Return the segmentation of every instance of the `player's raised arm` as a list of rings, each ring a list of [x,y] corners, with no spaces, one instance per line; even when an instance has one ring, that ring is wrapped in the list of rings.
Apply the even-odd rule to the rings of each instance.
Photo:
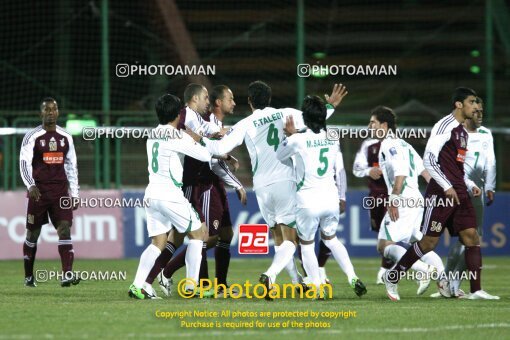
[[[69,184],[70,193],[72,197],[79,197],[78,171],[77,162],[77,158],[74,146],[74,143],[71,135],[68,136],[69,149],[65,159],[64,168]]]
[[[344,97],[348,94],[346,87],[341,84],[334,84],[332,91],[330,95],[326,94],[325,95],[326,102],[330,105],[326,105],[327,109],[327,114],[326,119],[327,119],[333,114],[335,110],[342,101]]]

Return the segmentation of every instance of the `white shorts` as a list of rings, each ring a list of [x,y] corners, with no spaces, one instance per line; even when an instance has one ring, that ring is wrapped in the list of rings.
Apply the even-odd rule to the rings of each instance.
[[[199,229],[202,226],[198,215],[189,202],[183,197],[180,202],[173,202],[160,200],[150,199],[147,201],[149,206],[145,208],[146,214],[148,235],[151,237],[167,233],[174,227],[179,233],[185,233]]]
[[[260,211],[264,219],[271,229],[277,224],[284,224],[290,227],[295,227],[296,219],[296,185],[294,181],[281,181],[256,189],[255,192]]]
[[[336,234],[339,221],[339,205],[334,205],[326,206],[326,205],[320,208],[299,208],[296,215],[297,231],[299,238],[305,241],[313,241],[318,228],[320,227],[322,233],[326,236],[332,236]]]
[[[384,217],[379,230],[378,239],[386,240],[396,242],[402,242],[419,241],[424,235],[420,232],[424,208],[405,208],[403,207],[398,209],[399,217],[397,221],[393,222],[390,218],[389,214],[387,211]]]

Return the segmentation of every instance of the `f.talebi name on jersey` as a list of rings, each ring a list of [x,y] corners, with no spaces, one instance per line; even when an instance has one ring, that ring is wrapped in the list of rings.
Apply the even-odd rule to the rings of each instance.
[[[261,118],[253,121],[254,127],[259,127],[263,125],[268,124],[281,119],[283,118],[283,113],[281,112],[277,112],[273,114],[268,116],[266,116]]]

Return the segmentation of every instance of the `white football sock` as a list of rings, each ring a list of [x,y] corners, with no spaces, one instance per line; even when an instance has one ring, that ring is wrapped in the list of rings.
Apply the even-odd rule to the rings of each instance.
[[[454,272],[458,267],[461,268],[462,264],[459,266],[459,262],[463,262],[465,266],[464,255],[464,247],[458,239],[457,242],[451,244],[449,249],[448,254],[445,271],[448,273],[449,272]]]
[[[292,256],[290,260],[285,267],[285,268],[291,279],[291,282],[294,283],[299,283],[298,271],[295,263],[294,256]]]
[[[310,282],[317,287],[317,291],[320,291],[321,278],[320,278],[318,262],[315,252],[315,244],[311,244],[305,245],[301,244],[301,250],[303,262],[303,266],[308,275],[308,278],[312,281]]]
[[[193,239],[189,241],[188,246],[186,252],[185,258],[186,268],[186,278],[191,279],[195,281],[198,286],[199,282],[199,274],[202,256],[203,240]],[[194,290],[196,287],[191,283],[186,283],[186,289],[190,290]]]
[[[322,284],[326,284],[325,283],[327,276],[325,269],[325,267],[319,267],[319,273],[320,279]]]
[[[442,276],[445,270],[445,268],[441,259],[438,254],[433,251],[430,251],[422,257],[421,256],[421,261],[425,262],[425,263],[435,267],[437,269],[439,276]]]
[[[276,252],[271,265],[265,273],[267,275],[274,281],[275,277],[282,271],[293,257],[296,247],[293,242],[286,240],[279,246],[278,252]]]
[[[386,246],[384,250],[384,256],[389,259],[390,259],[394,262],[397,263],[406,252],[407,250],[403,247],[397,244],[391,244],[387,246]],[[428,270],[428,265],[423,262],[419,260],[418,259],[410,268],[416,271],[421,271],[427,274]]]
[[[339,265],[343,272],[347,275],[349,284],[351,284],[353,279],[356,279],[357,277],[354,271],[354,269],[349,257],[348,253],[344,245],[335,237],[333,239],[327,240],[323,240],[325,245],[331,250],[332,254],[336,261]]]
[[[144,251],[141,255],[140,260],[138,267],[133,284],[138,288],[142,288],[145,281],[147,277],[155,263],[156,260],[159,256],[161,254],[161,250],[151,243]]]

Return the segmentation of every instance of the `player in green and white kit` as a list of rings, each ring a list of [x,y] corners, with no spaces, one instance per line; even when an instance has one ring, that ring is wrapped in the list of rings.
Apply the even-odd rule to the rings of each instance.
[[[283,139],[276,152],[279,160],[284,163],[294,157],[297,182],[297,212],[296,217],[297,233],[300,241],[303,265],[311,281],[317,288],[318,293],[322,282],[320,277],[318,261],[315,252],[315,235],[319,226],[321,231],[321,238],[326,246],[330,249],[336,261],[347,276],[349,283],[357,295],[361,296],[367,292],[366,288],[356,275],[345,246],[337,239],[336,234],[340,212],[340,198],[339,193],[342,189],[341,185],[340,172],[343,168],[339,141],[328,140],[326,132],[326,107],[321,99],[317,96],[309,97],[304,100],[302,109],[304,122],[307,127],[302,133],[297,133],[292,116],[287,117],[285,132],[290,137]]]
[[[140,260],[133,284],[129,288],[129,296],[138,299],[151,299],[157,297],[145,290],[143,286],[146,278],[167,242],[167,232],[175,229],[180,233],[186,233],[189,239],[188,247],[186,251],[186,278],[198,281],[204,233],[203,227],[196,212],[185,197],[182,190],[183,162],[185,155],[189,156],[204,162],[211,162],[211,154],[203,147],[197,144],[191,137],[184,133],[178,133],[179,112],[182,105],[178,97],[168,94],[161,97],[156,104],[156,110],[160,124],[155,129],[160,139],[151,139],[147,140],[149,183],[146,189],[144,199],[149,205],[146,210],[148,235],[153,241],[141,255]],[[190,281],[185,287],[189,290],[194,290],[195,286]]]
[[[252,164],[253,180],[253,188],[255,192],[261,213],[267,224],[272,228],[275,244],[279,245],[272,263],[268,270],[260,276],[260,282],[264,283],[269,290],[276,277],[290,261],[293,266],[293,255],[296,249],[297,237],[295,226],[295,199],[296,185],[292,163],[290,159],[280,163],[275,155],[283,136],[283,126],[287,116],[293,116],[297,127],[304,127],[301,111],[290,108],[277,109],[270,107],[271,95],[271,88],[262,81],[255,81],[248,86],[248,101],[253,113],[233,126],[224,138],[218,141],[203,138],[202,142],[213,155],[223,155],[244,142],[248,150]],[[329,103],[328,118],[334,112],[334,108],[339,104],[347,93],[344,86],[336,84],[333,89],[331,96],[326,96]]]
[[[479,109],[474,114],[472,119],[466,119],[464,126],[469,134],[466,156],[464,166],[465,175],[467,183],[472,183],[481,189],[486,193],[487,199],[487,205],[493,204],[496,179],[496,162],[493,143],[493,138],[490,130],[485,127],[481,126],[483,118],[483,102],[478,97]],[[464,245],[458,240],[450,246],[446,268],[447,273],[455,279],[450,281],[450,288],[452,296],[459,297],[463,296],[464,292],[460,288],[461,279],[459,279],[462,272],[466,270],[466,266],[464,256]],[[484,195],[474,197],[470,194],[472,202],[476,212],[477,229],[479,236],[483,236]],[[467,189],[471,190],[472,186]]]

